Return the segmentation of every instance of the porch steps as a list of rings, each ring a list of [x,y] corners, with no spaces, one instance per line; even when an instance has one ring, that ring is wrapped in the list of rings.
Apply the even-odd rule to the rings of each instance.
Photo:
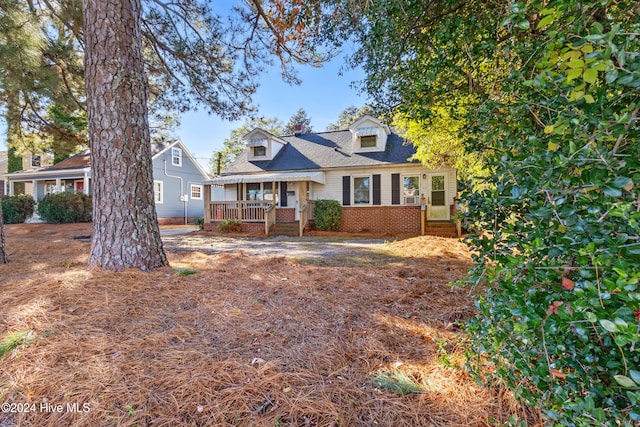
[[[274,224],[274,226],[268,235],[281,236],[290,236],[292,237],[299,236],[299,222],[282,222]]]
[[[448,221],[427,221],[425,228],[425,235],[454,238],[458,237],[457,234],[456,224],[452,222]]]

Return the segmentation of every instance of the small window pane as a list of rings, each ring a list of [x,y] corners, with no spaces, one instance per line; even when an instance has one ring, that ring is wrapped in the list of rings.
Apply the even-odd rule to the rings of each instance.
[[[192,185],[191,188],[191,198],[194,199],[202,199],[202,186],[198,185]]]
[[[432,205],[435,206],[444,206],[445,204],[445,192],[443,191],[436,191],[432,192]]]
[[[253,148],[254,150],[254,156],[258,157],[265,156],[266,156],[266,147],[258,146]]]
[[[406,197],[419,196],[419,176],[405,176],[403,182],[403,195]]]
[[[442,191],[445,189],[444,180],[444,176],[442,175],[435,175],[437,176],[432,176],[432,187],[431,187],[433,191]]]
[[[182,154],[181,149],[177,148],[172,148],[172,164],[177,166],[181,166],[181,160]]]
[[[260,200],[261,198],[261,193],[260,184],[258,183],[247,183],[246,186],[246,190],[245,199],[248,200]]]
[[[362,148],[366,148],[375,147],[377,142],[375,137],[377,136],[373,135],[371,136],[364,136],[360,138]]]
[[[370,177],[355,177],[354,180],[354,204],[370,204]]]

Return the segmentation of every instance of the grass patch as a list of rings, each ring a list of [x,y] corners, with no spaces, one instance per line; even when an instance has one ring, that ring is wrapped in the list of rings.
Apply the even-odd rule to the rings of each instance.
[[[22,331],[16,332],[8,333],[0,343],[0,357],[4,356],[7,353],[21,345],[26,344],[34,340],[35,338],[33,335],[32,331]]]
[[[187,269],[176,269],[174,270],[177,275],[182,276],[187,276],[197,274],[197,271],[192,269]]]
[[[374,374],[372,380],[373,385],[378,388],[389,391],[395,394],[406,395],[423,391],[423,388],[412,378],[403,372],[397,369],[387,370],[389,369],[384,369]]]

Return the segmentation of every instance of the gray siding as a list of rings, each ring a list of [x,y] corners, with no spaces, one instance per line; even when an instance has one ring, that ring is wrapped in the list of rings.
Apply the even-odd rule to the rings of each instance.
[[[191,192],[191,185],[198,185],[202,186],[205,178],[194,164],[195,160],[190,159],[183,149],[182,166],[176,166],[172,164],[171,154],[172,150],[168,149],[153,160],[153,173],[154,181],[162,181],[163,185],[163,203],[156,204],[157,213],[159,218],[179,218],[185,216],[185,203],[179,200],[181,194],[187,195],[186,212],[187,217],[199,216],[203,216],[204,212],[204,204],[203,199],[193,199]],[[182,179],[182,190],[180,186],[180,179],[174,177],[179,175]],[[166,175],[165,172],[165,161],[166,163]],[[203,197],[204,187],[201,196]]]

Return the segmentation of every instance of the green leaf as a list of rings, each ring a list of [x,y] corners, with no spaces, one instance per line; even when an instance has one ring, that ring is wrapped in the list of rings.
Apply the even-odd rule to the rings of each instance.
[[[586,103],[591,104],[595,103],[595,100],[592,95],[588,94],[585,94],[584,98]]]
[[[616,324],[609,320],[605,319],[600,319],[599,322],[603,328],[610,332],[615,332],[617,331],[617,327]]]
[[[615,70],[608,71],[606,74],[605,78],[606,82],[610,84],[616,81],[618,77],[618,71],[614,69]]]
[[[587,312],[586,315],[586,319],[590,322],[595,323],[597,320],[597,316],[592,312]]]
[[[567,66],[572,69],[580,68],[581,70],[584,66],[584,61],[581,59],[573,59],[567,63]]]
[[[576,78],[582,75],[583,70],[581,69],[583,68],[578,68],[574,69],[569,69],[567,73],[567,81],[570,82]]]
[[[624,188],[633,183],[632,179],[628,177],[622,176],[618,176],[613,180],[612,185],[617,188]]]
[[[525,20],[521,21],[516,24],[516,27],[522,30],[527,30],[530,28],[530,24],[529,21]]]
[[[551,14],[550,14],[541,19],[536,27],[537,31],[538,30],[547,26],[552,23],[555,19],[555,16]]]
[[[603,186],[602,189],[605,194],[610,197],[619,197],[623,194],[622,193],[620,189],[609,186]]]
[[[636,384],[639,385],[640,385],[640,371],[632,370],[630,370],[629,374],[630,372],[631,377]]]
[[[583,78],[583,80],[588,83],[592,84],[596,82],[598,78],[598,71],[594,68],[589,68],[584,71]]]
[[[630,378],[626,376],[622,375],[615,375],[614,378],[617,383],[623,387],[628,388],[633,388],[637,387],[636,383]]]

